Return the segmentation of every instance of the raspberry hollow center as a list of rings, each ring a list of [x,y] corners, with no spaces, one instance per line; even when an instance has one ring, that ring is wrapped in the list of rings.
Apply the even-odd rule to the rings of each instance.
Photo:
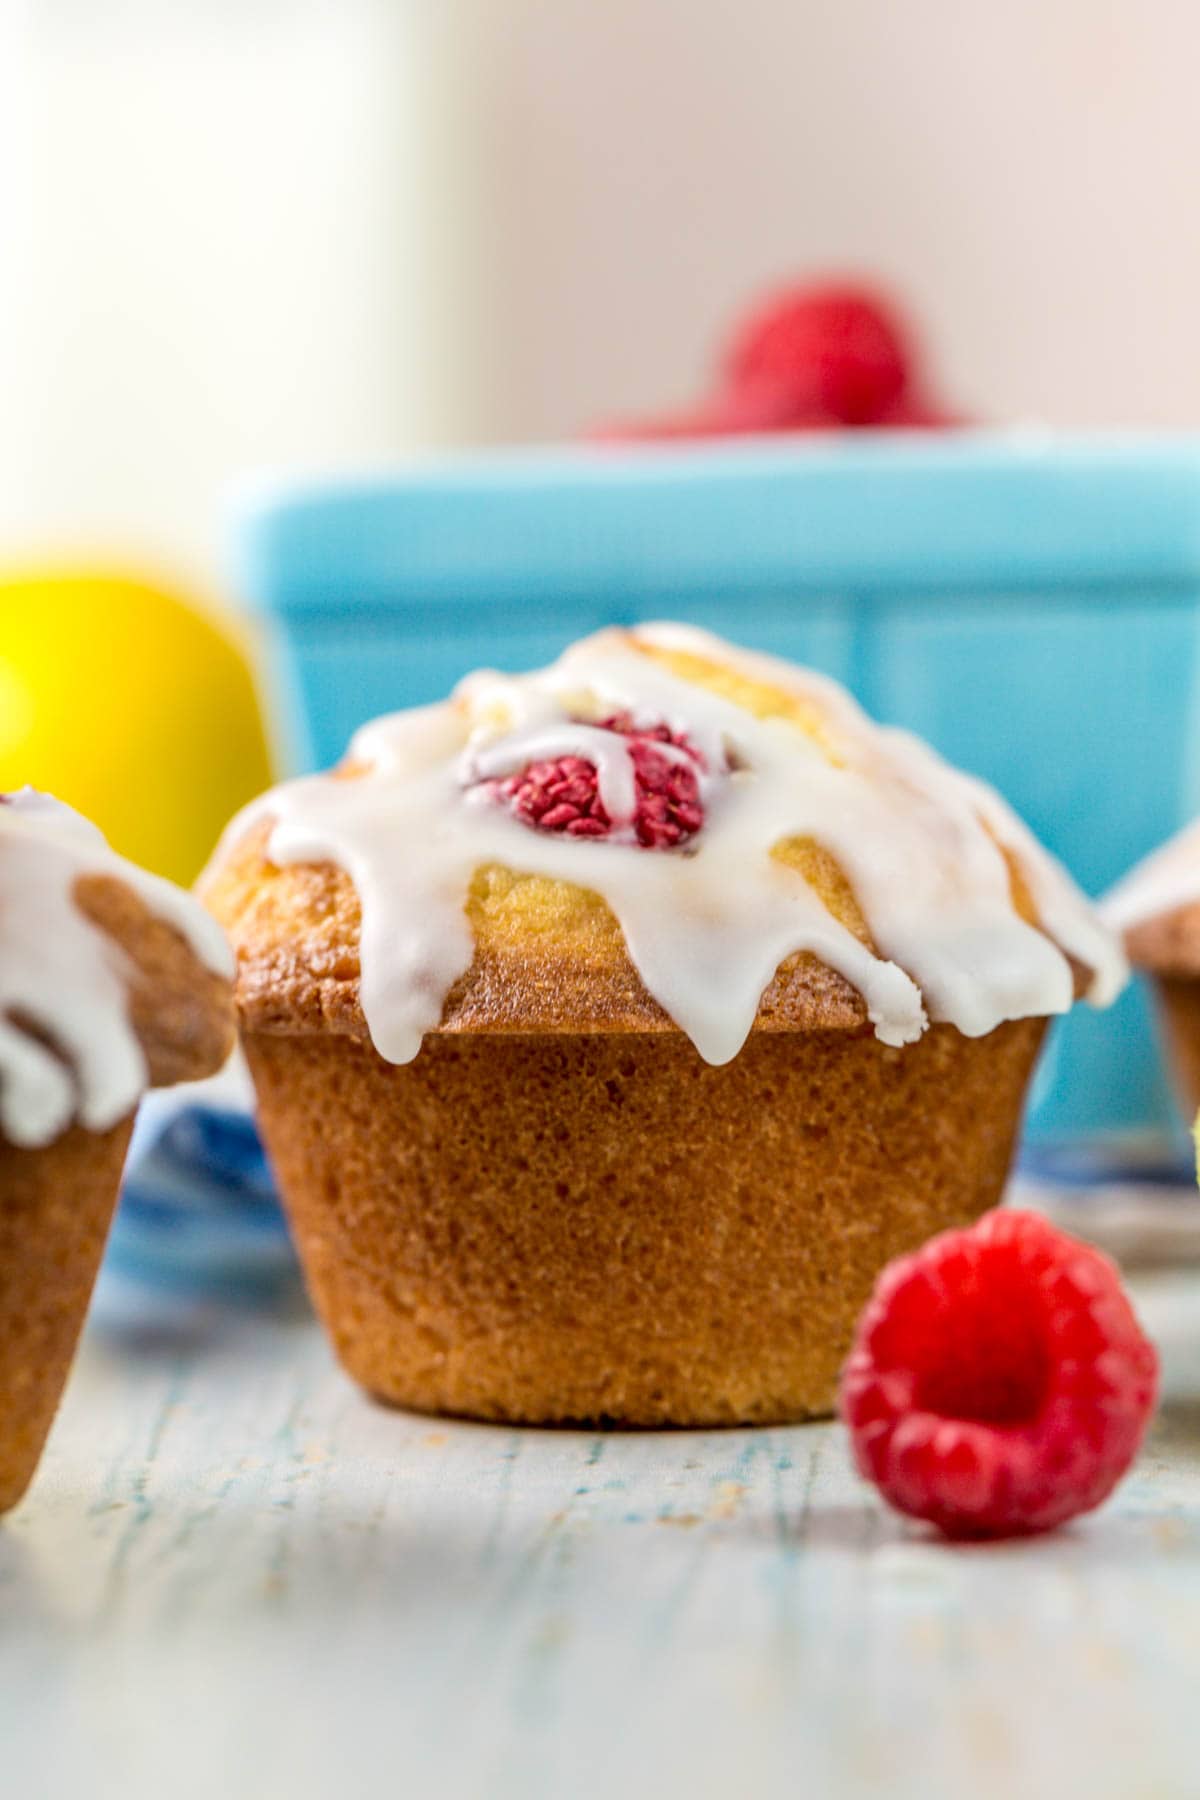
[[[1001,1426],[1031,1425],[1041,1412],[1050,1378],[1050,1364],[1046,1349],[1033,1334],[1024,1335],[1002,1344],[980,1345],[968,1353],[980,1362],[956,1362],[952,1352],[917,1383],[917,1405],[942,1417]]]
[[[919,1409],[947,1419],[1010,1427],[1033,1424],[1042,1410],[1052,1378],[1052,1359],[1042,1307],[1015,1269],[1007,1269],[999,1284],[978,1282],[954,1294],[943,1306],[909,1322],[903,1356],[914,1376],[914,1404]]]

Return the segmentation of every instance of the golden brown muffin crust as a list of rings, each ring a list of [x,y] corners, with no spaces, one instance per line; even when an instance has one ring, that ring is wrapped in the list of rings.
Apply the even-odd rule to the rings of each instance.
[[[1132,927],[1125,935],[1126,953],[1133,966],[1156,973],[1181,976],[1200,975],[1200,901],[1182,906]]]
[[[75,1125],[45,1149],[18,1149],[0,1138],[0,1514],[16,1504],[31,1481],[68,1374],[113,1215],[132,1119],[126,1119],[106,1133],[96,1134]]]
[[[1200,1107],[1200,981],[1195,976],[1158,974],[1154,981],[1159,1019],[1168,1065],[1182,1111],[1189,1121],[1195,1118]]]
[[[128,1000],[130,1020],[146,1055],[151,1085],[163,1086],[207,1076],[220,1068],[231,1051],[236,1028],[230,980],[207,968],[176,929],[153,912],[130,887],[112,875],[88,875],[76,881],[73,897],[79,912],[120,947],[128,966]]]
[[[347,1370],[374,1395],[420,1410],[535,1423],[601,1422],[640,1426],[766,1423],[828,1413],[857,1316],[883,1263],[946,1227],[966,1224],[999,1200],[1043,1020],[1022,1019],[973,1040],[942,1024],[902,1051],[881,1045],[868,1030],[759,1034],[726,1066],[707,1066],[682,1034],[435,1035],[411,1064],[388,1066],[369,1045],[328,1034],[250,1033],[245,1040],[265,1135],[316,1304]]]

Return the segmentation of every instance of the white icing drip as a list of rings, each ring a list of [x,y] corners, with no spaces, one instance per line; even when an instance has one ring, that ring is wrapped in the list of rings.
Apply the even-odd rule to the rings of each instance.
[[[886,760],[939,808],[946,807],[955,793],[988,828],[995,842],[1015,856],[1045,933],[1091,976],[1085,997],[1096,1007],[1109,1006],[1127,984],[1130,970],[1108,919],[1086,899],[1064,867],[1048,852],[998,792],[983,781],[949,765],[923,741],[902,730],[877,726],[837,682],[776,658],[736,648],[697,628],[664,622],[639,628],[637,636],[648,642],[689,652],[732,666],[748,676],[812,702],[840,739],[874,739]]]
[[[957,776],[996,840],[1016,858],[1044,931],[1090,975],[1085,997],[1097,1008],[1107,1007],[1119,996],[1129,980],[1129,965],[1119,942],[1100,912],[1088,903],[1063,865],[1040,844],[1026,825],[996,791],[977,779],[961,775]],[[922,754],[931,754],[921,745]]]
[[[1074,997],[1070,954],[1093,971],[1092,997],[1102,1003],[1122,984],[1124,962],[1076,889],[991,790],[947,767],[916,739],[875,726],[836,684],[682,627],[649,627],[635,638],[688,650],[811,702],[837,752],[835,762],[811,736],[784,720],[758,720],[724,697],[686,681],[640,653],[620,631],[604,632],[573,647],[551,668],[521,678],[482,673],[459,686],[456,703],[374,722],[354,739],[350,759],[372,766],[359,780],[318,777],[277,788],[234,822],[225,842],[263,816],[273,820],[266,852],[276,864],[330,861],[347,870],[363,906],[360,999],[375,1046],[388,1061],[408,1061],[440,1020],[446,993],[471,964],[474,945],[464,909],[470,879],[487,862],[576,884],[602,894],[621,925],[629,953],[647,988],[711,1063],[734,1057],[752,1026],[763,991],[786,956],[808,950],[860,991],[879,1039],[897,1047],[919,1038],[930,1018],[953,1022],[965,1035],[984,1035],[1005,1019],[1064,1012]],[[686,735],[704,757],[704,827],[682,850],[649,852],[619,838],[574,838],[530,829],[462,783],[513,771],[535,757],[574,753],[596,765],[600,789],[632,779],[626,740],[577,719],[618,713]],[[771,858],[772,847],[790,837],[810,838],[825,848],[845,872],[881,954],[875,955],[833,917],[800,874]],[[1014,850],[1057,944],[1017,915],[1000,843]],[[631,793],[623,784],[610,816],[630,817]]]
[[[187,893],[116,856],[97,829],[65,806],[27,789],[0,804],[0,1133],[17,1146],[34,1147],[51,1142],[76,1118],[90,1130],[105,1131],[132,1110],[147,1083],[145,1058],[127,1015],[127,970],[120,949],[79,911],[73,899],[75,884],[83,876],[115,876],[133,890],[156,915],[177,929],[207,968],[232,977],[234,960],[219,928]]]

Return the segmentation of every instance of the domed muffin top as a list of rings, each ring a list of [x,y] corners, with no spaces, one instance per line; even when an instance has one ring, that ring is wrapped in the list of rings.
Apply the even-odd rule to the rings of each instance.
[[[115,855],[97,829],[68,807],[30,789],[0,796],[0,1137],[22,1148],[49,1144],[76,1121],[90,1131],[106,1131],[131,1111],[145,1088],[213,1073],[230,1051],[233,1033],[232,956],[218,926],[189,895]]]
[[[1130,958],[1137,966],[1167,975],[1190,975],[1200,972],[1200,820],[1196,820],[1137,865],[1103,897],[1100,912],[1111,929],[1123,935]]]
[[[276,788],[234,821],[201,889],[239,950],[239,1006],[251,1029],[366,1032],[386,1060],[410,1060],[428,1030],[683,1029],[709,1062],[727,1061],[753,1029],[866,1028],[896,1047],[916,1040],[934,1019],[980,1036],[1007,1019],[1065,1012],[1079,987],[1101,1005],[1124,983],[1124,958],[1070,880],[990,788],[952,769],[911,735],[874,725],[834,682],[687,627],[660,625],[602,632],[572,647],[550,668],[522,677],[475,673],[443,704],[387,717],[361,730],[338,771]]]

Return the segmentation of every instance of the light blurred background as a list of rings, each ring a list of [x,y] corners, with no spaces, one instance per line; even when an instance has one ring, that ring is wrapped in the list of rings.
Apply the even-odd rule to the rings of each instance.
[[[579,561],[539,594],[513,583],[546,534],[535,508],[509,544],[509,591],[487,590],[493,544],[460,545],[453,504],[416,528],[400,487],[363,538],[353,500],[332,525],[304,520],[263,554],[257,600],[286,620],[302,681],[287,678],[283,638],[255,635],[229,558],[231,498],[264,473],[344,475],[436,450],[571,439],[598,421],[655,413],[697,400],[730,328],[766,290],[822,274],[859,277],[898,301],[918,330],[935,397],[976,421],[1172,428],[1200,425],[1200,230],[1193,191],[1200,158],[1200,10],[1192,0],[226,0],[0,0],[0,790],[29,780],[88,810],[126,854],[188,882],[232,812],[290,761],[330,758],[365,714],[440,692],[472,664],[540,661],[603,618],[660,610],[662,585],[636,598]],[[827,668],[874,707],[998,782],[1095,891],[1194,809],[1200,786],[1200,567],[1191,515],[1200,477],[1170,446],[1122,487],[1112,574],[1077,483],[1066,552],[997,600],[989,557],[962,588],[946,572],[934,507],[928,575],[881,610],[878,567],[832,587],[806,562],[731,606],[728,587],[668,589],[681,613]],[[1169,1114],[1138,994],[1108,1022],[1084,1019],[1055,1040],[1035,1117],[1047,1137],[1162,1124]],[[220,1153],[204,1147],[185,1183],[205,1245],[220,1217],[241,1269],[240,1206],[254,1231],[270,1184],[244,1119]],[[126,1205],[130,1267],[155,1267],[154,1235]],[[586,505],[561,545],[612,543]],[[1057,510],[1052,467],[1037,517],[1050,546]],[[393,579],[409,542],[419,546],[407,589]],[[999,542],[1020,552],[1028,508]]]
[[[1200,14],[1190,0],[903,0],[182,0],[3,0],[0,17],[0,554],[116,553],[219,586],[222,499],[242,471],[268,466],[344,468],[429,446],[564,436],[594,418],[675,401],[694,390],[714,340],[754,292],[785,274],[827,269],[864,271],[893,287],[920,323],[946,390],[981,417],[1184,425],[1200,418],[1200,235],[1194,202],[1200,118],[1193,96]]]

